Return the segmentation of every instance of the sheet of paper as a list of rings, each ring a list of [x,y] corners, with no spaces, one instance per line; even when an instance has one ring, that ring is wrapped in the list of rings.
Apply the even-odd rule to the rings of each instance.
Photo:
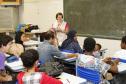
[[[64,84],[85,84],[86,83],[86,79],[81,78],[67,73],[63,72],[59,77],[60,79],[63,83]]]

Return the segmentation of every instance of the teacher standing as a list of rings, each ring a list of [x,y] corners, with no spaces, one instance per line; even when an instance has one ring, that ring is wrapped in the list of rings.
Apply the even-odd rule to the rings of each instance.
[[[56,33],[59,45],[62,44],[63,41],[67,38],[66,34],[69,30],[69,26],[68,23],[63,20],[63,14],[60,12],[56,14],[56,19],[55,23],[52,24],[52,28],[55,32],[56,30]]]

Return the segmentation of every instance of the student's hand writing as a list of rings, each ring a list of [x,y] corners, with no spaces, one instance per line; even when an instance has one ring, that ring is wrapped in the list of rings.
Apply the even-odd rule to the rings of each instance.
[[[103,61],[108,64],[109,64],[109,62],[113,59],[110,57],[106,57]]]
[[[113,61],[117,66],[119,63],[119,59],[118,58],[114,60]]]

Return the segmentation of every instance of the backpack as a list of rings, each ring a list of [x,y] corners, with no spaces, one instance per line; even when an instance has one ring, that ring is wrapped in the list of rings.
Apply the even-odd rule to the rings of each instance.
[[[64,67],[64,65],[59,63],[60,62],[47,62],[43,65],[40,65],[39,70],[41,72],[46,72],[49,76],[56,77],[60,75],[63,71]]]

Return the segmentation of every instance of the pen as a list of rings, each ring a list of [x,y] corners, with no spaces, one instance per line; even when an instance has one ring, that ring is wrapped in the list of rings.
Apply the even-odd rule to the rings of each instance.
[[[70,84],[70,81],[67,79],[66,79],[68,82]]]

